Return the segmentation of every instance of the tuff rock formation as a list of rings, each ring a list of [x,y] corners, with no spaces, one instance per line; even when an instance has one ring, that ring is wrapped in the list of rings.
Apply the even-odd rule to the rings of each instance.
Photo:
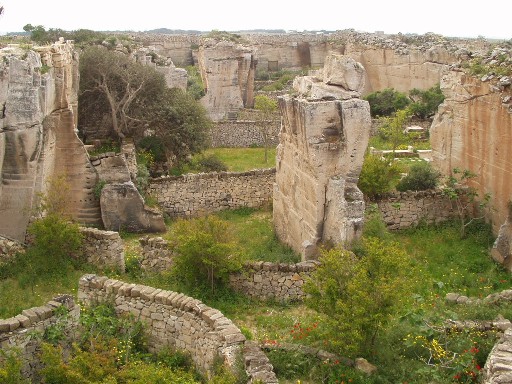
[[[56,175],[64,175],[70,187],[69,200],[70,214],[84,224],[95,225],[100,223],[99,205],[94,196],[92,189],[96,183],[96,175],[88,160],[87,154],[76,133],[76,119],[78,76],[78,59],[71,43],[60,41],[50,46],[27,49],[17,45],[10,45],[0,51],[0,104],[2,108],[0,118],[0,175],[2,182],[0,188],[0,233],[24,242],[26,228],[37,202],[38,193],[46,191],[48,179]]]
[[[254,78],[256,63],[254,48],[249,48],[232,42],[224,41],[217,42],[213,40],[208,40],[200,48],[198,54],[198,63],[206,94],[201,100],[213,121],[217,121],[229,118],[236,118],[238,111],[245,107],[252,107],[254,103]]]
[[[364,86],[364,68],[352,59],[333,53],[324,69],[322,78],[297,79],[295,91],[301,92],[297,97],[285,96],[279,98],[279,106],[283,117],[277,153],[273,211],[275,229],[280,239],[297,251],[306,259],[314,257],[319,242],[326,241],[337,243],[351,241],[361,234],[364,210],[363,193],[356,187],[369,137],[371,121],[368,103],[357,97]],[[310,95],[317,96],[316,85],[325,90],[323,100]],[[312,87],[301,87],[308,82]]]
[[[469,170],[476,174],[471,184],[482,198],[488,193],[491,198],[486,218],[492,223],[495,234],[508,217],[509,203],[512,199],[512,93],[511,86],[505,81],[507,77],[495,77],[491,82],[487,76],[478,79],[459,70],[453,70],[446,73],[441,80],[441,88],[445,96],[445,101],[440,107],[430,130],[430,139],[432,147],[433,162],[445,175],[449,175],[454,169]]]

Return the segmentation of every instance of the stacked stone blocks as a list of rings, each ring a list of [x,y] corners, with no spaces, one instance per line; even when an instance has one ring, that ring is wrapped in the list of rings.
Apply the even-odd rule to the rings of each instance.
[[[149,193],[156,198],[163,211],[172,217],[190,217],[199,216],[227,209],[234,209],[244,207],[260,207],[272,201],[272,185],[275,175],[275,169],[261,169],[244,172],[221,172],[194,174],[188,174],[180,176],[171,176],[151,179],[149,187]]]
[[[243,354],[245,338],[239,329],[219,311],[206,305],[200,301],[184,294],[121,281],[93,275],[85,275],[80,279],[78,298],[88,305],[99,302],[113,301],[117,314],[131,314],[137,319],[145,323],[148,334],[148,346],[151,352],[156,352],[168,347],[189,352],[197,368],[206,373],[212,372],[215,363],[219,357],[229,366],[233,366],[237,355]],[[252,354],[252,358],[241,356],[252,380],[260,379],[265,383],[278,383],[267,359]]]

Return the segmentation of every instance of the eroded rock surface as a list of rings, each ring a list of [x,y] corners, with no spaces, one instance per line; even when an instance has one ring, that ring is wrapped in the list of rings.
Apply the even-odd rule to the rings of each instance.
[[[312,99],[309,91],[296,97],[286,96],[279,98],[279,106],[283,117],[276,162],[276,182],[274,186],[274,225],[277,233],[281,240],[302,254],[304,259],[314,257],[319,242],[326,241],[338,243],[352,240],[360,235],[362,228],[364,205],[362,193],[357,189],[357,183],[368,141],[371,124],[369,103],[356,97],[319,99]],[[342,92],[351,92],[341,86],[326,84],[324,79],[323,86],[333,88],[332,95],[338,92],[337,88],[343,88]],[[324,73],[334,73],[335,67],[324,68]],[[327,62],[335,63],[338,57]],[[336,77],[342,78],[343,74],[337,74]],[[352,88],[362,87],[360,83]]]
[[[500,85],[498,77],[491,81],[484,81],[459,71],[451,70],[444,75],[441,82],[441,88],[445,96],[445,101],[440,107],[431,127],[430,136],[434,164],[447,176],[456,168],[473,171],[476,175],[471,184],[482,198],[488,193],[491,199],[487,218],[493,223],[495,234],[508,217],[508,205],[512,198],[512,130],[512,91],[509,85]]]
[[[93,195],[92,189],[96,182],[96,174],[90,166],[86,152],[76,133],[76,119],[78,76],[78,59],[71,43],[62,41],[49,46],[38,47],[28,50],[17,45],[12,45],[0,50],[0,103],[2,110],[0,117],[0,165],[1,171],[0,202],[0,233],[23,242],[30,217],[37,202],[38,192],[45,192],[49,178],[58,175],[65,176],[70,187],[69,200],[70,214],[82,223],[92,225],[100,223],[99,206]]]
[[[256,63],[254,52],[254,48],[249,48],[232,42],[224,41],[216,42],[212,40],[200,47],[198,55],[198,62],[201,74],[206,91],[206,95],[201,100],[213,121],[217,121],[229,118],[236,118],[237,112],[244,107],[252,107],[254,102],[254,78]]]

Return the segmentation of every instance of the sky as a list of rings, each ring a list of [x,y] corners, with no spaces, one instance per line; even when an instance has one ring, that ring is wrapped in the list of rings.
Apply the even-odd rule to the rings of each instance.
[[[207,31],[215,30],[234,31],[255,29],[314,30],[336,30],[353,29],[366,32],[383,31],[387,33],[413,33],[422,34],[430,32],[452,37],[480,37],[512,39],[512,26],[509,19],[512,14],[512,0],[487,0],[479,5],[467,1],[449,0],[427,0],[420,2],[409,0],[348,0],[256,0],[250,2],[246,0],[147,0],[139,2],[112,0],[44,0],[0,0],[0,5],[4,5],[4,14],[0,16],[0,33],[22,31],[25,24],[40,25],[46,28],[59,28],[65,30],[89,29],[97,31],[110,31],[119,30],[142,31],[160,28]]]

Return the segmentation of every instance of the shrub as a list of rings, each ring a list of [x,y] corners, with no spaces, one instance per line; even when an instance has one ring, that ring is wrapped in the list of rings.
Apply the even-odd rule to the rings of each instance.
[[[439,171],[435,170],[429,162],[420,162],[412,165],[408,174],[397,183],[396,188],[399,191],[408,191],[406,190],[419,191],[433,189],[438,185],[441,175]]]
[[[181,219],[176,222],[172,235],[172,247],[177,253],[174,260],[173,273],[177,280],[190,290],[199,287],[204,287],[206,282],[213,294],[216,287],[224,285],[228,281],[229,273],[239,270],[241,266],[241,259],[231,236],[232,232],[229,228],[229,223],[214,216],[208,216],[189,220]]]
[[[148,153],[152,156],[152,160],[158,162],[166,162],[167,160],[166,151],[161,139],[156,136],[145,136],[137,142],[137,146],[138,152],[144,151],[144,152]]]
[[[374,199],[379,196],[392,190],[395,183],[398,180],[401,170],[400,166],[392,160],[383,158],[379,155],[368,154],[364,160],[361,172],[359,177],[358,186],[363,193],[370,199]]]
[[[425,91],[420,90],[416,89],[411,90],[409,94],[413,102],[409,107],[412,113],[419,118],[424,119],[432,116],[436,113],[439,106],[444,100],[444,96],[440,88],[439,84],[438,84]]]
[[[306,304],[314,310],[327,315],[326,326],[328,330],[331,348],[342,355],[356,356],[360,354],[368,356],[374,351],[375,342],[382,328],[403,308],[412,287],[411,275],[412,267],[407,254],[397,243],[385,242],[375,238],[369,238],[362,241],[362,255],[358,256],[340,246],[327,251],[321,250],[320,265],[305,283],[304,290],[308,295],[305,300]]]
[[[219,158],[219,157],[214,154],[213,154],[201,157],[198,161],[198,165],[199,165],[201,171],[206,172],[216,172],[227,171],[227,167]]]
[[[370,111],[372,117],[381,116],[389,116],[397,111],[406,107],[410,104],[410,101],[406,94],[396,91],[392,88],[388,88],[383,90],[368,94],[364,99],[368,101],[370,105]]]

